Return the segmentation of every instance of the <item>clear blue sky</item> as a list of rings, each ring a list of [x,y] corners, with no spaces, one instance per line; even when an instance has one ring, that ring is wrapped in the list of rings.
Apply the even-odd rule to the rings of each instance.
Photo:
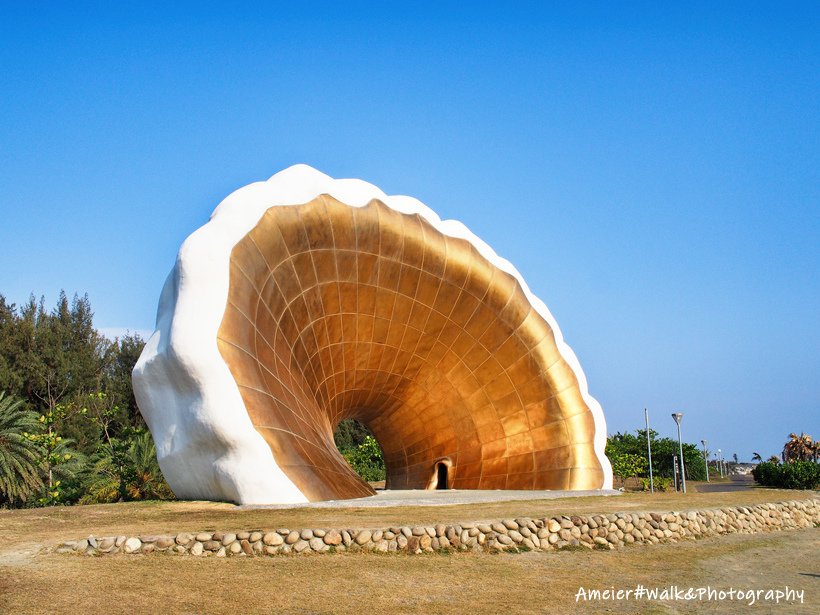
[[[670,411],[684,411],[683,436],[748,460],[753,452],[778,453],[790,430],[820,436],[820,8],[818,2],[590,3],[477,4],[407,3],[256,3],[228,8],[210,3],[138,3],[25,7],[28,3],[0,3],[0,293],[20,304],[32,291],[53,306],[59,291],[89,293],[98,328],[152,329],[158,295],[182,240],[201,225],[228,192],[301,161],[336,177],[361,177],[391,194],[415,195],[444,217],[459,219],[514,264],[549,306],[586,371],[591,393],[603,404],[610,432],[639,428],[647,406],[661,435],[674,435]]]

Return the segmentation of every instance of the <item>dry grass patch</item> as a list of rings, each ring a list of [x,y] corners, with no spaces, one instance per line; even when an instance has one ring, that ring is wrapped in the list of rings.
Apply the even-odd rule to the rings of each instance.
[[[819,529],[749,535],[735,535],[663,545],[627,547],[613,552],[586,551],[509,554],[460,553],[451,555],[357,554],[283,556],[260,558],[198,558],[167,555],[92,557],[65,555],[37,555],[41,546],[74,537],[244,528],[363,527],[495,519],[510,517],[644,510],[666,511],[743,505],[814,497],[816,492],[753,490],[730,493],[651,494],[631,493],[616,497],[595,497],[435,507],[243,510],[228,504],[201,502],[154,502],[9,511],[0,511],[0,612],[29,613],[354,613],[371,612],[444,614],[609,612],[630,613],[727,612],[804,613],[806,605],[760,605],[751,608],[730,604],[616,602],[576,604],[574,598],[579,586],[596,589],[678,585],[762,589],[788,585],[816,598],[817,569],[811,558],[795,557],[795,553],[815,553],[820,545]]]
[[[165,556],[95,557],[48,555],[32,559],[23,565],[0,567],[0,611],[20,613],[232,613],[412,613],[481,615],[487,613],[646,613],[711,612],[806,613],[806,605],[761,605],[751,608],[736,604],[616,602],[576,604],[574,599],[580,585],[598,589],[634,587],[638,582],[650,587],[667,585],[760,588],[789,586],[805,590],[807,599],[816,600],[818,568],[809,558],[794,557],[794,553],[816,553],[820,547],[820,532],[816,528],[767,534],[738,535],[606,552],[597,551],[499,554],[424,555],[420,556],[353,554],[220,559]]]

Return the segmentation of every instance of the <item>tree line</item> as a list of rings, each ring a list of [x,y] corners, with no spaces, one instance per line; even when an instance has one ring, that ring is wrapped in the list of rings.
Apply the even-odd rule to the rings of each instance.
[[[765,462],[759,453],[755,452],[752,459],[759,462],[752,471],[753,476],[757,482],[764,486],[797,489],[817,489],[820,485],[820,443],[804,432],[799,435],[793,432],[789,434],[789,438],[784,446],[780,457],[773,455]]]
[[[621,480],[622,486],[628,478],[637,477],[648,484],[649,470],[646,431],[639,429],[634,433],[616,433],[608,437],[605,452],[613,466],[613,475]],[[669,437],[659,438],[655,430],[649,429],[649,436],[652,454],[652,473],[662,488],[668,488],[674,476],[674,458],[680,455],[680,446],[678,441]],[[703,454],[694,443],[682,443],[686,479],[706,480],[706,466]]]
[[[33,296],[21,306],[10,303],[0,294],[0,507],[19,507],[104,502],[173,497],[159,469],[153,441],[137,408],[131,383],[131,372],[144,346],[144,342],[137,333],[110,340],[94,328],[92,309],[87,295],[69,300],[63,291],[51,310]]]

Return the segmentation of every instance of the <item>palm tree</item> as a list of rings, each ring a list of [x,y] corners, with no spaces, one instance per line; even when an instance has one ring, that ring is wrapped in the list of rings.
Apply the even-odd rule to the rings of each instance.
[[[165,481],[156,458],[156,448],[149,432],[139,434],[124,447],[119,446],[126,443],[111,439],[113,447],[106,447],[95,456],[93,464],[88,473],[85,484],[87,493],[81,499],[81,503],[107,503],[112,502],[151,499],[173,499],[174,495]]]
[[[97,455],[89,469],[84,486],[86,492],[80,499],[80,504],[106,503],[117,502],[121,497],[121,483],[120,474],[109,449],[107,447],[104,452]]]
[[[4,392],[0,392],[0,504],[25,502],[30,496],[40,491],[43,486],[41,474],[41,456],[37,446],[27,438],[27,433],[39,431],[40,426],[36,414],[22,407],[23,402],[6,396]]]
[[[129,448],[128,457],[131,464],[132,472],[126,488],[130,499],[136,500],[147,499],[173,499],[174,495],[163,476],[157,460],[155,444],[149,432],[145,432],[136,437]]]
[[[799,437],[794,433],[789,434],[789,440],[785,445],[783,449],[783,456],[784,462],[803,461],[811,461],[815,453],[815,446],[811,436],[802,432]]]
[[[752,456],[752,461],[755,461],[759,463],[763,461],[762,457],[759,452],[754,452]]]

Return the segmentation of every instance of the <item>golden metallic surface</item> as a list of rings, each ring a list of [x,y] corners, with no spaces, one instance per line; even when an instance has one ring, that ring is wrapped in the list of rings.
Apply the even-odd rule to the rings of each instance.
[[[484,259],[468,241],[445,236],[419,216],[398,213],[376,200],[361,208],[352,207],[323,195],[306,204],[272,207],[231,252],[229,301],[218,335],[219,350],[237,382],[252,423],[269,444],[278,465],[311,501],[359,497],[374,493],[349,467],[334,446],[333,429],[345,417],[367,423],[384,451],[388,489],[435,487],[440,465],[450,487],[460,489],[590,489],[602,486],[603,472],[593,449],[594,419],[582,397],[575,374],[560,355],[551,328],[531,306],[516,280]]]

